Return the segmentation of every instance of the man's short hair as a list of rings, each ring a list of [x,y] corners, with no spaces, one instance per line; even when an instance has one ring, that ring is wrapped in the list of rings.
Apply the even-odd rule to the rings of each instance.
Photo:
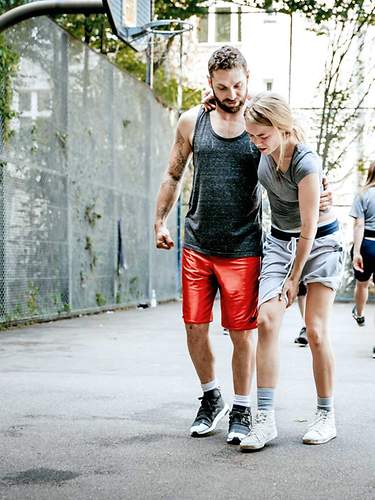
[[[226,45],[221,47],[213,52],[208,62],[208,68],[209,76],[212,77],[214,72],[218,70],[230,70],[236,68],[242,67],[246,74],[247,70],[247,64],[246,60],[241,52],[237,48],[230,46]]]

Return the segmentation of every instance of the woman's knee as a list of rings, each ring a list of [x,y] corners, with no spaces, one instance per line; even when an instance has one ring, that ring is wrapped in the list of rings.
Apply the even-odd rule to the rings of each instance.
[[[265,335],[269,335],[273,333],[275,329],[275,325],[276,327],[275,321],[272,316],[273,315],[268,312],[260,311],[258,315],[257,322],[258,331],[260,335],[260,337]]]
[[[327,340],[327,330],[324,324],[314,322],[316,323],[308,324],[307,322],[306,327],[307,337],[309,341],[310,346],[313,348],[319,348],[323,346]]]
[[[367,290],[369,286],[370,282],[370,278],[368,281],[364,281],[364,282],[356,280],[356,287],[359,289],[363,290]]]

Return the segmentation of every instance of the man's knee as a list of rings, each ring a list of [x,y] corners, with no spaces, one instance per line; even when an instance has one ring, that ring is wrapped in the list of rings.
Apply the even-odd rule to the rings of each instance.
[[[186,323],[185,326],[186,331],[188,338],[192,340],[197,339],[198,341],[207,337],[209,329],[209,324],[204,324]]]

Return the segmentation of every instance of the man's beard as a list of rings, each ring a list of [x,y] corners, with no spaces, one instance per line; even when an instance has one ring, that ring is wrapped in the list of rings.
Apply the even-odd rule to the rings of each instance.
[[[212,89],[216,102],[217,105],[224,111],[228,113],[232,113],[233,114],[239,112],[245,103],[246,100],[247,90],[244,96],[239,98],[239,104],[236,106],[229,106],[225,104],[225,101],[220,101],[216,95],[213,89]]]

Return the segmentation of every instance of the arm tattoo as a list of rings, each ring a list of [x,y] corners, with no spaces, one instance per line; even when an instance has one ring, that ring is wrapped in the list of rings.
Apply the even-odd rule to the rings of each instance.
[[[176,156],[172,162],[169,169],[169,174],[172,179],[176,182],[176,184],[180,181],[187,161],[187,156],[183,149],[186,147],[186,141],[182,134],[177,129],[176,135],[175,146],[175,150]]]
[[[167,215],[168,215],[169,211],[165,206],[161,206],[163,207],[158,207],[157,212],[157,218],[161,219],[159,220],[164,220]]]

